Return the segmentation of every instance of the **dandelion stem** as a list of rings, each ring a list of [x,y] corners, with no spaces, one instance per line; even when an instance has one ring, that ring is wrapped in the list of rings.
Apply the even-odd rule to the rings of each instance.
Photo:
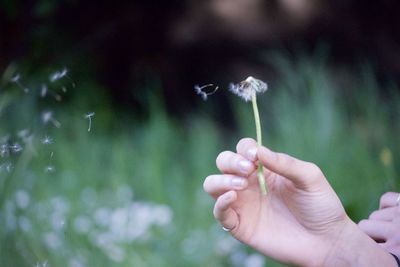
[[[262,147],[262,133],[260,119],[257,103],[256,93],[255,90],[252,94],[252,105],[254,114],[256,129],[257,144]],[[267,195],[267,189],[263,172],[263,167],[261,163],[259,161],[258,165],[258,169],[257,172],[258,180],[262,196],[263,195]]]

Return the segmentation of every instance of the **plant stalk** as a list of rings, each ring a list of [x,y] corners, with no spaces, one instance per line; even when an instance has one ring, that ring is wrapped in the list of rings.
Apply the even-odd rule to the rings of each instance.
[[[255,90],[252,95],[252,104],[254,115],[256,128],[256,132],[257,142],[258,146],[262,146],[262,133],[260,119],[257,103],[256,94]],[[261,163],[259,161],[258,166],[257,175],[261,193],[263,196],[267,195],[267,188],[264,175],[263,172],[263,167]]]

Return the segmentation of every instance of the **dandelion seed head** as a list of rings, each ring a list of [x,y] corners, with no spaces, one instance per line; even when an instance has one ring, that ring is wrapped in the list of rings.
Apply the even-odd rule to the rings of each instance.
[[[231,83],[229,86],[229,90],[240,97],[246,102],[251,100],[254,93],[262,93],[266,91],[267,91],[268,87],[266,83],[258,79],[254,78],[250,75],[247,79],[237,84]]]

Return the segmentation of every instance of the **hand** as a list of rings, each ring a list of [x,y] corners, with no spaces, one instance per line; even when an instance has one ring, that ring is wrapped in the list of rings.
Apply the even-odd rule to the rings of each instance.
[[[363,220],[359,222],[359,227],[368,235],[375,240],[387,251],[394,254],[400,258],[400,207],[398,201],[400,194],[393,192],[388,192],[381,196],[379,209],[371,213],[367,220]]]
[[[237,153],[226,151],[221,153],[216,160],[217,166],[223,174],[209,175],[204,182],[204,188],[216,201],[214,208],[214,215],[223,227],[227,228],[235,238],[251,246],[264,254],[284,263],[303,266],[355,266],[352,257],[357,254],[359,249],[368,256],[373,256],[376,251],[381,264],[387,262],[393,265],[394,259],[385,252],[364,234],[359,229],[347,216],[339,199],[320,170],[316,165],[296,159],[285,154],[273,152],[264,147],[257,148],[257,144],[254,140],[247,138],[241,140],[237,146]],[[269,190],[267,196],[261,196],[256,173],[256,163],[258,159],[265,168],[265,175]],[[355,251],[349,252],[348,245],[355,247]],[[368,261],[370,257],[364,257]]]

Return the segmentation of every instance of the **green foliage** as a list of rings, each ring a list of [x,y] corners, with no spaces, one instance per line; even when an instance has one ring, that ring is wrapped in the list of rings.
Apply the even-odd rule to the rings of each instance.
[[[33,138],[32,148],[25,145],[21,153],[0,158],[0,164],[11,163],[14,168],[9,172],[0,168],[0,223],[0,256],[3,266],[33,266],[47,262],[49,266],[247,266],[245,261],[258,256],[222,231],[212,216],[213,200],[202,191],[202,180],[209,174],[218,172],[213,163],[219,151],[232,149],[242,136],[253,136],[254,130],[250,106],[232,97],[239,130],[228,133],[213,122],[213,114],[191,114],[186,121],[177,121],[168,115],[158,97],[148,97],[151,110],[148,122],[139,121],[133,114],[129,119],[120,114],[114,114],[109,105],[96,86],[84,83],[85,89],[96,93],[97,103],[91,98],[77,97],[65,104],[44,103],[36,97],[28,94],[19,94],[4,85],[0,97],[0,137],[10,134],[12,141],[18,141],[17,131],[30,128]],[[265,145],[316,163],[320,166],[339,195],[351,217],[356,220],[366,217],[378,204],[380,193],[398,188],[399,183],[397,179],[399,150],[396,138],[399,132],[398,114],[399,98],[393,89],[387,98],[380,96],[373,72],[367,69],[352,73],[346,81],[348,88],[341,90],[339,81],[343,78],[327,68],[323,60],[306,57],[292,61],[276,54],[271,59],[279,71],[279,78],[270,84],[270,90],[259,98]],[[40,112],[49,104],[62,125],[60,129],[41,123]],[[91,131],[87,132],[87,121],[83,116],[89,108],[96,112]],[[50,135],[55,142],[47,146],[39,142],[44,135]],[[56,167],[55,172],[45,173],[45,169],[50,163]],[[283,266],[267,259],[267,266]]]

